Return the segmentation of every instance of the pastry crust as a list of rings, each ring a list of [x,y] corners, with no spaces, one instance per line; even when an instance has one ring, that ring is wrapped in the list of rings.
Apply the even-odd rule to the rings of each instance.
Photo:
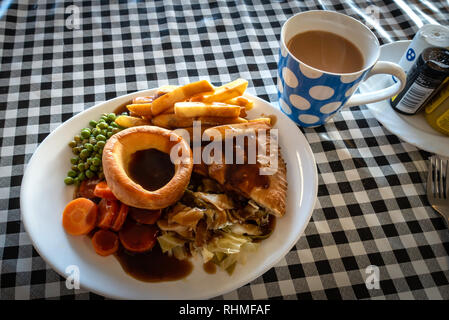
[[[278,164],[278,169],[274,175],[268,175],[269,183],[269,189],[255,188],[247,195],[257,203],[267,209],[269,212],[278,217],[282,217],[286,211],[287,184],[286,173],[286,165],[281,155],[279,149]]]
[[[286,211],[287,185],[287,171],[286,164],[283,158],[278,143],[274,146],[277,156],[277,167],[275,171],[270,174],[266,175],[268,182],[268,188],[255,186],[249,191],[244,188],[230,184],[226,180],[227,174],[227,170],[235,170],[236,167],[225,164],[224,155],[221,164],[213,163],[207,166],[203,163],[195,166],[195,172],[208,176],[227,188],[241,194],[246,197],[251,199],[277,217],[282,217]],[[243,124],[234,124],[215,127],[205,130],[204,134],[209,138],[220,139],[226,139],[225,134],[228,129],[235,135],[242,134],[242,135],[259,130],[267,130],[272,127],[263,121],[256,121]],[[270,139],[267,137],[265,141],[259,139],[259,143],[263,143],[266,150],[270,150]],[[269,169],[268,158],[265,158],[268,164],[263,164],[258,161],[259,168],[264,168]],[[245,163],[240,166],[245,166]]]
[[[172,131],[154,126],[139,126],[126,129],[113,135],[107,142],[103,151],[102,161],[104,174],[109,187],[118,200],[130,206],[147,209],[161,209],[169,206],[177,202],[182,196],[189,183],[191,174],[193,167],[193,159],[192,152],[188,143],[181,137]],[[173,178],[164,186],[158,190],[150,191],[145,189],[130,178],[128,174],[128,164],[131,158],[131,155],[137,151],[153,148],[165,153],[170,153],[175,145],[177,149],[183,151],[178,153],[181,161],[175,164],[175,172]]]
[[[210,177],[225,187],[243,195],[244,196],[251,199],[266,209],[272,214],[278,217],[284,216],[286,211],[287,185],[287,176],[286,174],[287,170],[285,162],[281,155],[279,148],[278,151],[278,167],[276,171],[273,175],[267,175],[268,183],[268,188],[255,187],[248,192],[226,182],[226,170],[233,170],[229,165],[223,164],[216,164],[214,163],[205,167],[207,168],[206,172],[198,170],[199,166],[195,165],[197,173],[205,175]],[[262,164],[260,167],[264,167]]]

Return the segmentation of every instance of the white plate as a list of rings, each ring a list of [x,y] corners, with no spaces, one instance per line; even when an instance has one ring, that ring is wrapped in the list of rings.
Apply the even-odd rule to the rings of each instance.
[[[376,119],[381,123],[390,131],[405,141],[417,147],[429,152],[445,156],[449,156],[449,137],[442,134],[430,127],[426,121],[423,113],[411,116],[403,115],[395,111],[391,106],[388,100],[366,105],[373,114]],[[398,62],[407,48],[411,41],[406,40],[392,43],[381,46],[381,52],[379,60],[385,61]],[[361,93],[375,90],[387,87],[392,81],[391,75],[375,75],[360,85],[359,89]]]
[[[313,211],[317,193],[317,172],[314,157],[308,142],[295,124],[287,117],[264,100],[248,95],[255,103],[254,109],[249,112],[249,117],[254,118],[263,114],[276,116],[282,154],[287,164],[288,191],[286,215],[278,221],[275,230],[271,237],[262,243],[257,252],[252,253],[245,265],[238,265],[232,276],[218,269],[216,274],[208,274],[203,270],[200,258],[191,259],[195,267],[189,276],[179,281],[155,283],[148,283],[139,281],[126,274],[115,257],[101,257],[94,252],[89,238],[85,236],[69,236],[64,231],[61,223],[63,208],[72,199],[73,187],[64,186],[63,180],[68,170],[71,151],[67,144],[92,119],[98,119],[103,112],[111,112],[117,107],[137,96],[151,95],[154,90],[146,90],[113,99],[99,104],[71,118],[51,133],[36,150],[27,167],[23,178],[21,190],[21,210],[23,222],[35,248],[50,266],[62,276],[67,277],[66,268],[71,265],[79,267],[81,287],[101,295],[113,298],[132,299],[201,299],[210,298],[231,291],[244,285],[267,271],[286,255],[299,239]]]

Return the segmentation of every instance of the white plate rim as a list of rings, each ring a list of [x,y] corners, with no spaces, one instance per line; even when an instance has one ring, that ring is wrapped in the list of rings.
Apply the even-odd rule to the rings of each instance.
[[[284,118],[296,128],[296,132],[299,140],[297,145],[301,145],[301,165],[302,172],[313,179],[307,181],[307,188],[303,189],[311,191],[303,194],[310,198],[305,200],[305,206],[301,208],[301,213],[305,217],[304,221],[295,238],[286,248],[283,252],[277,255],[275,259],[259,272],[253,274],[249,277],[237,282],[230,287],[222,290],[218,290],[212,295],[197,295],[191,299],[207,299],[221,295],[241,287],[265,273],[280,261],[296,244],[303,233],[309,221],[314,209],[317,198],[318,184],[318,174],[315,159],[311,148],[306,138],[295,124],[279,110],[266,101],[250,94],[246,92],[245,96],[264,104],[268,105],[272,108],[274,113],[278,118]],[[60,125],[47,136],[39,145],[26,165],[20,192],[20,212],[25,230],[29,236],[31,243],[38,253],[51,268],[64,278],[68,277],[63,270],[59,269],[45,253],[45,249],[40,246],[39,241],[33,238],[28,222],[27,214],[24,214],[27,208],[26,198],[24,197],[26,188],[31,182],[29,179],[29,170],[35,166],[36,156],[40,148],[69,123],[75,122],[90,110],[99,109],[107,104],[113,104],[120,100],[125,99],[129,100],[136,96],[150,94],[156,89],[147,89],[114,98],[100,103],[75,115]],[[81,288],[103,296],[115,299],[130,299],[120,294],[106,292],[81,281]],[[182,298],[166,298],[169,299],[184,299]],[[112,110],[120,105],[116,104]]]
[[[446,137],[435,132],[435,134],[431,134],[423,130],[416,130],[417,128],[411,126],[403,117],[407,117],[394,111],[389,104],[389,100],[386,100],[375,103],[367,104],[367,106],[373,115],[387,130],[396,135],[404,141],[416,147],[425,151],[449,157],[449,148],[445,147],[449,144],[449,137]],[[408,40],[402,40],[391,43],[385,44],[381,46],[381,58],[378,60],[382,60],[382,51],[396,46],[402,49],[397,49],[404,51],[412,41]],[[367,92],[369,91],[368,86],[361,85],[359,89],[361,93]],[[399,61],[392,61],[397,63]]]

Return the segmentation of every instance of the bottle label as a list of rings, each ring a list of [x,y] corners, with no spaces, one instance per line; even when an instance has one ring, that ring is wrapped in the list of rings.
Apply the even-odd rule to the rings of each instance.
[[[409,88],[402,98],[396,106],[396,108],[406,113],[414,114],[432,93],[435,88],[428,88],[421,85],[417,82],[414,82]]]

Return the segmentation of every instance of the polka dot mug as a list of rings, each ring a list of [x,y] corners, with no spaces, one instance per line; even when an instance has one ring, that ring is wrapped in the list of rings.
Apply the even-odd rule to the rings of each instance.
[[[316,127],[324,124],[345,106],[352,106],[375,102],[387,99],[399,93],[405,85],[406,75],[400,66],[394,63],[382,61],[378,61],[380,53],[380,46],[377,37],[362,23],[351,17],[332,11],[313,10],[300,13],[288,19],[283,26],[281,32],[280,50],[277,81],[280,109],[295,122],[299,125],[305,127]],[[351,73],[334,73],[320,70],[305,64],[292,55],[287,48],[287,44],[291,38],[297,34],[311,30],[326,31],[342,36],[356,45],[360,50],[364,59],[364,64],[361,70]],[[360,83],[374,74],[390,74],[396,77],[399,81],[384,89],[366,93],[353,95]]]

